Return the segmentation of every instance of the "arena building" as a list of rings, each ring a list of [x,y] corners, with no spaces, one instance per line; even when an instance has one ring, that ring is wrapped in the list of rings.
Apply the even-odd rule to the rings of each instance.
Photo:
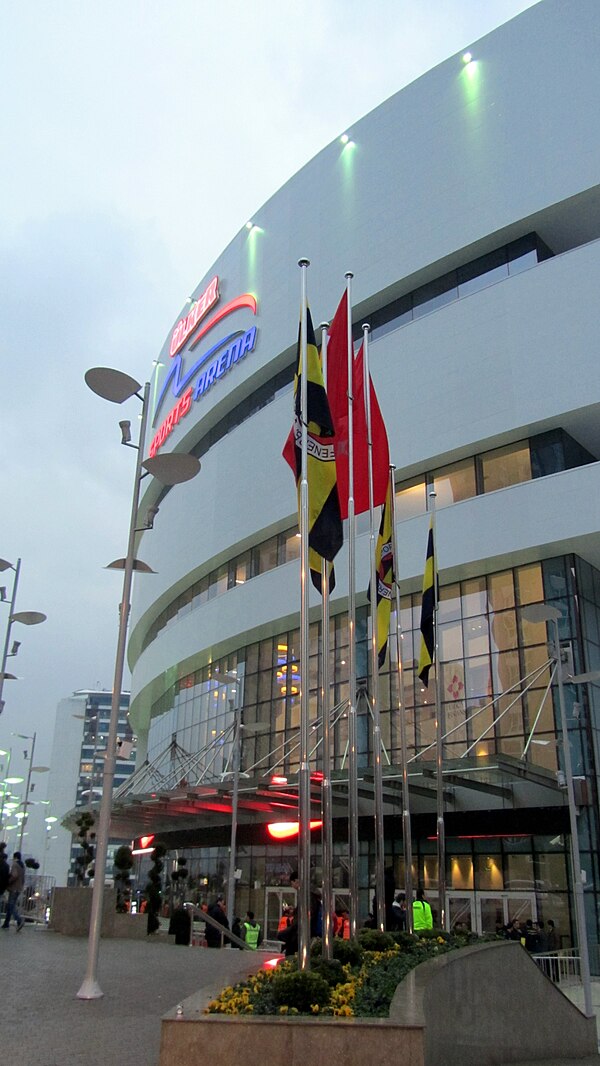
[[[431,488],[437,492],[437,549],[440,581],[439,682],[447,731],[444,753],[448,907],[451,921],[486,931],[514,916],[554,919],[566,946],[572,939],[572,882],[557,689],[545,668],[552,628],[527,620],[527,605],[546,603],[561,610],[560,636],[577,675],[600,667],[600,364],[598,358],[600,267],[600,74],[597,58],[600,10],[596,0],[544,0],[409,85],[348,129],[287,182],[232,240],[180,310],[152,373],[153,424],[145,450],[193,452],[202,462],[197,479],[166,491],[150,478],[141,507],[161,507],[153,531],[142,535],[138,553],[158,574],[136,578],[128,653],[132,676],[130,719],[139,744],[136,774],[116,795],[113,822],[124,837],[153,834],[181,857],[204,894],[224,888],[229,865],[234,725],[241,722],[235,910],[251,907],[272,933],[297,857],[296,841],[273,841],[267,823],[297,818],[299,691],[299,544],[294,481],[280,453],[291,424],[300,281],[297,260],[307,256],[309,301],[315,325],[332,319],[350,270],[355,335],[369,322],[371,372],[386,423],[395,472],[406,714],[411,758],[434,741],[432,696],[418,680],[419,617]],[[597,942],[600,893],[598,803],[600,690],[596,684],[566,684],[565,690],[590,941]],[[393,640],[379,680],[384,741],[385,860],[402,886],[397,669]],[[435,786],[430,752],[409,763],[415,877],[436,906]],[[373,783],[369,713],[365,700],[359,715],[360,910],[366,918],[373,886]],[[347,718],[334,714],[333,804],[336,893],[348,886]],[[331,601],[332,705],[342,708],[348,692],[347,546],[336,559],[337,585]],[[369,535],[361,516],[357,538],[358,674],[369,687],[368,628]],[[313,812],[319,817],[320,598],[311,590],[310,706],[315,731]],[[320,855],[316,833],[312,857],[318,882]]]

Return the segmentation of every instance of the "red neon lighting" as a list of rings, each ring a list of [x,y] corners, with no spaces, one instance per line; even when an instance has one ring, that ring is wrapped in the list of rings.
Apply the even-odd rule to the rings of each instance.
[[[279,840],[283,840],[291,838],[299,834],[299,822],[279,822],[277,823],[269,823],[267,826],[268,833],[274,839]],[[310,820],[310,829],[321,828],[323,824],[321,820]]]
[[[140,846],[143,848],[147,848],[151,844],[154,839],[154,834],[147,836],[142,836],[140,839]]]
[[[249,293],[241,295],[222,307],[200,330],[190,345],[190,349],[195,348],[201,338],[228,315],[241,308],[250,308],[253,314],[256,315],[257,305],[256,298]]]
[[[219,298],[218,283],[218,276],[215,276],[210,282],[207,288],[194,304],[188,315],[178,321],[172,335],[170,345],[170,355],[172,358],[185,343],[187,339],[194,331],[201,320],[215,304]]]
[[[310,780],[317,783],[322,783],[324,779],[324,774],[318,771],[314,772],[310,775]]]
[[[271,785],[287,785],[288,781],[287,777],[283,776],[278,776],[276,775],[271,777]]]

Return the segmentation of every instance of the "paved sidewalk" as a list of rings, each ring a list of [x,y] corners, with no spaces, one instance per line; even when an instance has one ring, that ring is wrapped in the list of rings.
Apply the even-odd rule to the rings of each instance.
[[[264,953],[178,947],[170,940],[102,940],[97,978],[105,996],[97,1001],[81,1001],[76,995],[85,974],[88,940],[64,936],[27,925],[19,935],[13,927],[9,932],[0,932],[0,1025],[2,1060],[30,1066],[143,1066],[158,1066],[161,1017],[178,1003],[199,992],[209,998],[227,984],[235,982],[264,960]],[[543,1066],[600,1066],[600,1056],[582,1060],[545,1061]],[[600,1000],[600,986],[594,981],[594,1007]]]
[[[87,967],[87,939],[67,937],[27,925],[18,935],[15,928],[0,932],[0,1044],[3,1061],[36,1066],[158,1066],[161,1016],[177,1003],[202,989],[210,996],[229,983],[237,981],[265,958],[264,954],[225,949],[213,950],[175,946],[172,940],[101,940],[97,979],[104,994],[102,1000],[84,1001],[76,998]]]

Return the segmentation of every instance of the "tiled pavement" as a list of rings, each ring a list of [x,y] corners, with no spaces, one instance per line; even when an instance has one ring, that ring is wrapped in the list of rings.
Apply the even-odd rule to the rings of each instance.
[[[240,978],[265,957],[229,949],[219,951],[175,946],[172,939],[126,940],[101,940],[97,979],[105,995],[99,1000],[83,1001],[76,998],[86,970],[87,940],[67,937],[28,925],[19,935],[13,926],[8,932],[0,932],[0,1045],[3,1061],[18,1062],[24,1066],[133,1066],[158,1066],[161,1017],[179,1002],[200,991],[208,998],[224,986]],[[578,1066],[600,1066],[600,1056],[577,1061]],[[594,1006],[600,1012],[600,984],[594,982]],[[575,1061],[557,1060],[543,1066],[575,1066]]]
[[[161,1016],[183,999],[203,989],[207,997],[248,972],[258,960],[256,955],[231,949],[212,950],[174,946],[173,939],[101,940],[97,978],[104,995],[100,1000],[87,1001],[76,999],[87,964],[87,939],[72,938],[28,925],[18,934],[15,927],[0,932],[0,1051],[3,1061],[34,1066],[158,1066]]]

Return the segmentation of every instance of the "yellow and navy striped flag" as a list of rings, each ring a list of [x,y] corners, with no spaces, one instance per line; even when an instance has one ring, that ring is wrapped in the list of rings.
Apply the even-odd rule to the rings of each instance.
[[[337,486],[334,441],[334,429],[323,379],[321,360],[317,349],[310,312],[307,308],[307,466],[309,525],[309,560],[312,582],[321,591],[321,559],[331,563],[342,545],[343,533]],[[295,475],[298,491],[298,506],[300,515],[300,487],[302,468],[301,380],[301,339],[299,331],[296,372],[294,386],[294,424],[283,449],[283,455]],[[332,567],[328,567],[330,592],[336,583]]]
[[[390,623],[392,591],[395,578],[392,542],[391,505],[391,486],[388,482],[387,496],[382,510],[378,538],[376,546],[377,602],[377,625],[378,659],[379,670],[383,667],[386,657]],[[370,587],[368,595],[370,601]]]
[[[429,672],[434,660],[434,621],[436,569],[434,549],[433,524],[431,523],[429,529],[423,585],[421,617],[420,627],[421,633],[421,640],[418,677],[428,686]]]

